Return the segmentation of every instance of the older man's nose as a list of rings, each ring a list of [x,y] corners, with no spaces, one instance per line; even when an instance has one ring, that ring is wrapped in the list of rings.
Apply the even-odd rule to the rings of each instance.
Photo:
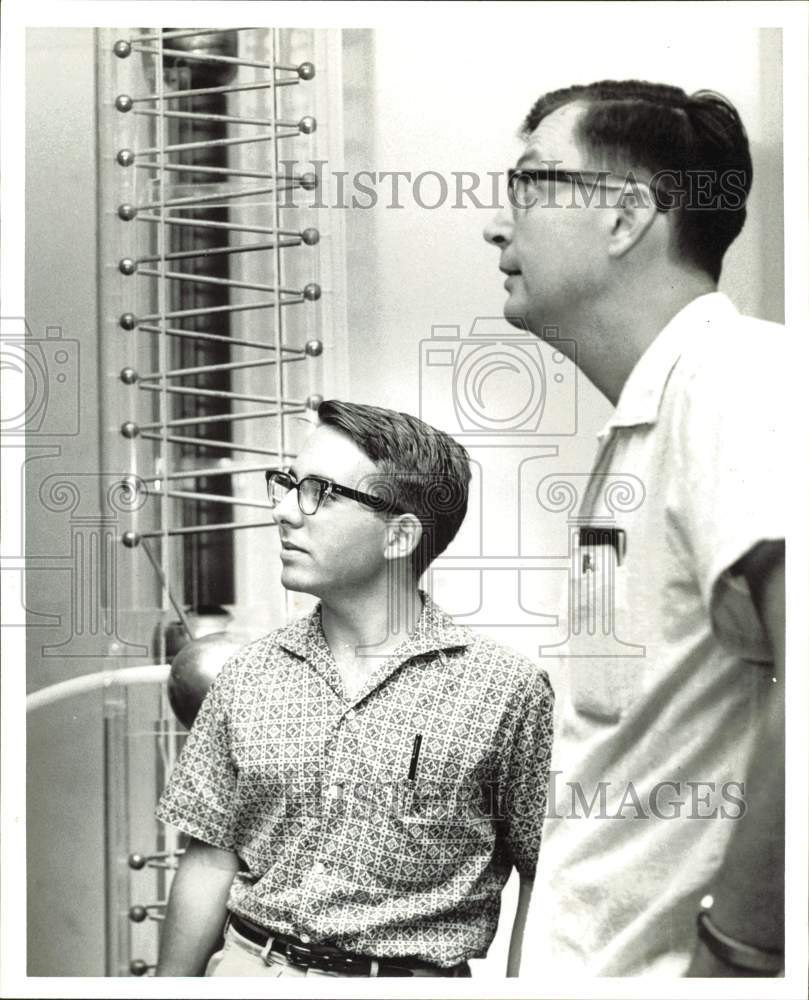
[[[493,219],[488,223],[484,229],[483,234],[485,241],[492,245],[501,247],[510,242],[513,222],[511,216],[510,209],[505,208],[501,208]]]

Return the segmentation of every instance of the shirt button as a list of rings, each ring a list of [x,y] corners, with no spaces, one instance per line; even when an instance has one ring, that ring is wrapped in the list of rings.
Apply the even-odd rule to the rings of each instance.
[[[328,790],[328,794],[331,799],[336,800],[342,799],[343,795],[343,785],[339,783],[335,783],[330,785]]]
[[[318,861],[313,864],[312,869],[316,874],[323,874],[325,871],[325,865],[322,861]],[[300,940],[305,940],[302,936]]]
[[[304,933],[300,935],[299,939],[302,943],[307,944],[311,942],[311,937],[307,934]]]

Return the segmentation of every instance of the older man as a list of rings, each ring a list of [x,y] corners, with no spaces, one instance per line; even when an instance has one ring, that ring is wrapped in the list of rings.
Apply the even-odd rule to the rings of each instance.
[[[485,955],[496,928],[502,888],[516,865],[522,888],[509,952],[509,974],[517,973],[522,929],[536,864],[546,799],[552,726],[552,692],[543,670],[453,621],[417,587],[421,574],[452,540],[466,513],[470,467],[464,448],[414,417],[378,408],[327,400],[319,407],[319,422],[291,468],[267,471],[268,492],[277,510],[283,586],[321,599],[314,613],[250,645],[224,666],[200,711],[157,812],[191,837],[171,891],[157,974],[201,975],[244,975],[469,976],[468,959]],[[209,960],[228,917],[224,947]]]
[[[558,349],[575,340],[577,365],[614,406],[579,511],[566,601],[577,643],[562,662],[570,684],[556,756],[555,814],[549,817],[529,930],[531,954],[540,970],[605,975],[777,975],[783,964],[783,845],[784,511],[786,468],[778,434],[782,386],[772,375],[772,360],[789,356],[781,327],[741,316],[717,287],[725,252],[742,228],[752,172],[748,141],[736,110],[719,95],[636,81],[610,81],[548,93],[537,101],[524,123],[525,149],[510,180],[510,205],[487,228],[485,237],[499,252],[508,296],[504,314],[539,335],[554,327],[561,333]],[[609,635],[589,635],[578,624],[613,620]],[[623,484],[623,501],[616,505],[615,484]]]

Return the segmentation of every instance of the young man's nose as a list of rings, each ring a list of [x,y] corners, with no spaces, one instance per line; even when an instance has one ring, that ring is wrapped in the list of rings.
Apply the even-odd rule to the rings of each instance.
[[[298,494],[296,489],[291,489],[283,499],[274,509],[276,523],[296,524],[300,524],[303,517],[298,504]]]
[[[500,208],[495,217],[484,228],[483,235],[486,242],[494,246],[502,248],[510,242],[513,224],[512,216],[510,206]]]

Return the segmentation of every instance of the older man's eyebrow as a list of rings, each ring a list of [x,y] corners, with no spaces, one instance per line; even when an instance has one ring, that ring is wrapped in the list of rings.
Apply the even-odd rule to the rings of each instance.
[[[564,160],[545,158],[537,155],[536,151],[528,150],[518,159],[515,170],[526,169],[546,169],[552,171],[558,169]]]

